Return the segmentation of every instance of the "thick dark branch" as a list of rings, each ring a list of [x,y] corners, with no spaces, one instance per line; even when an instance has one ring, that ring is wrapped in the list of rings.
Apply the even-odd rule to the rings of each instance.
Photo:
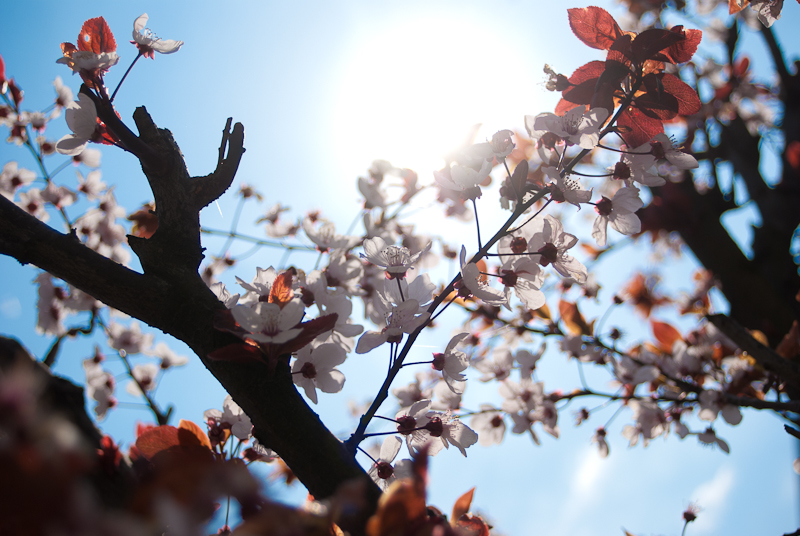
[[[708,319],[723,333],[751,356],[765,369],[775,374],[783,380],[796,392],[800,391],[800,366],[796,363],[782,357],[752,337],[748,331],[730,317],[719,314],[709,316]]]
[[[211,188],[199,188],[203,194],[196,196],[194,186],[197,180],[189,178],[182,156],[169,131],[157,128],[142,107],[134,114],[141,138],[159,157],[142,163],[154,193],[159,224],[158,231],[148,240],[129,236],[131,246],[140,258],[145,274],[139,274],[104,257],[84,246],[74,234],[60,234],[0,195],[0,253],[14,257],[22,263],[34,264],[111,306],[124,312],[187,343],[253,421],[255,437],[266,446],[276,451],[313,495],[321,499],[332,496],[343,482],[359,478],[366,482],[368,511],[351,513],[353,517],[341,520],[342,527],[356,534],[363,531],[365,518],[376,505],[380,491],[338,439],[332,435],[294,387],[287,362],[282,362],[272,372],[265,363],[244,364],[210,360],[207,354],[241,340],[213,328],[214,312],[224,307],[196,273],[202,257],[198,209],[198,199],[209,203]],[[207,184],[217,183],[217,191],[225,191],[219,183],[231,181],[243,151],[243,128],[237,124],[230,135],[228,156],[207,180]]]

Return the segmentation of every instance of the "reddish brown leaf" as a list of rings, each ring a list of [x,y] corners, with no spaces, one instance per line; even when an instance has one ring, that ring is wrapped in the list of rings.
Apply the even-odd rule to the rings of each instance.
[[[150,459],[158,453],[173,447],[180,445],[178,434],[178,428],[168,425],[162,425],[144,432],[137,439],[135,444],[140,453],[146,458]]]
[[[461,517],[469,512],[475,489],[474,487],[456,500],[453,507],[451,517],[451,521],[454,525]]]
[[[338,319],[338,313],[333,313],[328,315],[322,316],[303,323],[299,324],[303,331],[295,338],[273,349],[273,353],[277,355],[292,353],[297,351],[308,344],[319,335],[332,329],[335,325]],[[269,350],[266,347],[265,351]]]
[[[665,58],[662,54],[659,58],[655,58],[656,54],[672,46],[685,39],[683,33],[674,32],[664,29],[654,29],[646,30],[636,36],[631,45],[631,50],[633,61],[637,64],[642,64],[648,59],[658,59],[664,62]],[[669,58],[666,58],[668,62]]]
[[[116,42],[112,33],[108,25],[103,17],[97,17],[88,20],[84,23],[78,37],[78,50],[83,51],[89,51],[98,54],[116,51]]]
[[[292,279],[296,271],[292,268],[278,275],[272,285],[268,298],[268,303],[276,303],[281,309],[292,300],[294,296],[294,293],[292,289]]]
[[[671,74],[658,75],[664,90],[675,98],[678,104],[677,113],[683,116],[695,114],[699,111],[702,104],[696,91],[677,77]]]
[[[617,99],[619,98],[620,84],[629,74],[629,69],[625,64],[612,60],[605,61],[605,69],[602,74],[597,80],[590,106],[594,108],[598,107],[606,109],[611,117],[613,112],[617,105]]]
[[[464,515],[454,522],[454,526],[457,530],[457,534],[464,536],[489,536],[490,532],[490,528],[483,519],[476,515]]]
[[[574,34],[589,47],[607,51],[617,39],[624,34],[612,16],[604,9],[594,6],[589,7],[568,9],[569,24]]]
[[[179,423],[178,432],[178,438],[181,446],[186,446],[190,447],[195,446],[205,447],[211,450],[211,444],[207,433],[198,425],[194,422],[182,419]]]
[[[569,79],[570,87],[562,92],[562,101],[557,105],[555,113],[562,116],[567,111],[581,104],[586,105],[590,104],[594,96],[597,81],[603,73],[605,69],[605,62],[601,61],[593,61],[583,65],[575,70]]]
[[[676,98],[668,93],[653,91],[637,97],[635,103],[637,108],[649,117],[662,121],[668,121],[677,116],[678,102]]]
[[[672,351],[673,346],[675,342],[682,340],[682,337],[679,331],[671,325],[667,323],[651,320],[651,328],[661,350],[668,353]]]
[[[561,300],[559,303],[559,310],[561,317],[561,319],[569,331],[574,335],[592,335],[592,330],[591,325],[586,322],[579,310],[576,303]]]
[[[729,14],[733,14],[737,13],[749,5],[749,0],[728,0],[729,6]]]
[[[155,207],[153,203],[146,203],[142,208],[130,215],[126,218],[133,223],[131,234],[146,239],[151,237],[158,228],[158,218],[155,212]]]
[[[684,63],[690,60],[693,56],[702,38],[702,31],[694,29],[684,30],[682,26],[675,26],[670,31],[674,33],[679,33],[684,37],[661,53],[671,62],[675,64]]]
[[[0,55],[0,87],[4,84],[6,80],[5,73],[5,66],[4,61],[2,55]]]
[[[656,135],[663,132],[663,124],[660,120],[649,117],[639,109],[633,106],[629,106],[620,116],[617,122],[617,127],[620,134],[628,147],[635,148],[649,141]]]

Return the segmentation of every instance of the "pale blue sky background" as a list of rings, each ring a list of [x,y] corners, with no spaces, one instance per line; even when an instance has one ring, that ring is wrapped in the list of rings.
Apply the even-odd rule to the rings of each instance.
[[[150,27],[161,37],[185,40],[185,47],[175,55],[140,60],[117,97],[116,107],[129,125],[134,106],[145,104],[158,125],[171,129],[182,149],[191,172],[200,176],[214,169],[221,130],[228,116],[245,124],[247,150],[236,181],[254,184],[271,202],[280,201],[293,207],[293,216],[318,207],[344,231],[360,209],[354,180],[378,157],[419,170],[422,182],[432,181],[424,169],[462,137],[471,124],[484,123],[483,138],[502,128],[523,128],[522,115],[551,111],[557,99],[543,89],[542,64],[549,63],[564,74],[602,54],[581,45],[568,29],[565,4],[498,0],[490,2],[239,2],[223,5],[218,2],[20,2],[5,7],[0,29],[0,47],[8,76],[15,77],[26,93],[25,109],[47,107],[53,96],[52,81],[58,74],[77,92],[80,80],[56,63],[62,41],[75,41],[84,19],[104,15],[117,39],[121,62],[106,78],[112,87],[136,53],[128,42],[134,18],[147,11]],[[629,450],[619,431],[630,419],[627,409],[610,426],[611,457],[602,461],[588,442],[595,428],[607,422],[613,408],[578,429],[571,422],[577,404],[561,413],[559,441],[546,436],[538,448],[525,436],[507,436],[502,447],[472,447],[466,460],[453,449],[433,458],[430,502],[448,512],[457,496],[477,485],[473,508],[483,510],[500,532],[511,535],[573,535],[619,534],[621,526],[636,534],[681,534],[681,514],[690,501],[698,501],[704,510],[687,534],[781,534],[797,529],[798,479],[790,468],[798,449],[774,416],[749,410],[738,428],[717,422],[717,433],[731,444],[730,456],[672,436]],[[0,332],[17,335],[39,357],[51,342],[35,335],[35,270],[0,257]],[[201,422],[204,409],[221,406],[225,392],[194,357],[190,366],[164,376],[157,400],[177,403],[176,417]],[[347,400],[365,401],[380,383],[385,355],[352,356],[342,369],[349,380],[342,395],[320,397],[319,413],[334,432],[346,438],[355,424],[346,411]],[[115,184],[118,201],[132,211],[151,197],[136,160],[120,151],[103,150],[103,180]],[[606,288],[612,289],[634,269],[655,268],[639,248],[630,247],[599,271]],[[556,352],[549,352],[538,373],[548,390],[577,386],[577,371]],[[431,228],[430,210],[411,219],[422,231],[474,249],[473,230],[448,223]],[[91,353],[93,342],[81,340],[66,343],[55,371],[83,381],[80,361]],[[116,438],[131,441],[135,422],[148,418],[144,411],[120,408],[100,425]],[[776,27],[780,39],[793,54],[800,48],[795,32],[800,8],[790,1]],[[229,227],[234,205],[233,189],[215,206],[202,212],[203,225],[217,228]],[[235,275],[250,281],[257,267],[279,263],[280,253],[263,250],[223,278],[229,284]],[[491,193],[479,205],[484,231],[504,216]],[[420,341],[420,357],[442,342],[461,317],[453,312],[441,333]],[[667,288],[689,290],[690,260],[670,268],[677,277]],[[34,168],[22,149],[0,144],[0,164],[12,159]],[[472,382],[467,394],[473,408],[482,395],[497,400],[496,389]],[[745,39],[743,47],[756,60],[763,57],[757,36]],[[277,491],[285,500],[300,501],[306,496],[298,489]],[[316,257],[297,253],[290,261],[311,268]],[[48,128],[54,140],[67,132],[62,119]],[[246,212],[242,222],[253,221],[267,205]],[[628,342],[647,339],[648,332],[629,332]],[[58,177],[67,184],[75,184],[70,168]],[[624,314],[612,317],[608,325],[627,325]],[[606,388],[606,377],[598,374],[595,386]],[[746,237],[746,226],[740,220],[736,231]],[[598,316],[606,306],[599,306],[587,315]],[[208,242],[213,253],[220,243]],[[394,414],[388,402],[383,413]],[[51,170],[61,161],[53,156]]]

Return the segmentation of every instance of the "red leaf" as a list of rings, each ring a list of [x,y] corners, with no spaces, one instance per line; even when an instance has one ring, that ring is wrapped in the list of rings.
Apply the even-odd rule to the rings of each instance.
[[[678,103],[674,96],[667,93],[648,92],[636,99],[635,103],[637,108],[649,117],[655,119],[662,121],[669,121],[677,116]]]
[[[461,517],[469,512],[475,489],[474,487],[456,500],[452,510],[451,521],[454,523],[461,518]]]
[[[178,428],[168,425],[163,425],[146,431],[137,438],[135,446],[145,458],[150,459],[160,452],[176,446],[180,445]]]
[[[749,4],[749,0],[729,0],[729,14],[733,14],[737,13],[743,9]],[[740,4],[739,2],[743,2]]]
[[[651,320],[651,327],[654,335],[662,351],[670,353],[675,342],[682,340],[682,337],[677,329],[667,323]]]
[[[591,108],[601,107],[606,109],[610,117],[616,107],[615,98],[619,94],[620,84],[629,74],[629,69],[625,64],[614,60],[607,60],[605,63],[605,69],[600,77],[597,79],[593,97],[590,104]]]
[[[657,54],[667,48],[672,46],[685,39],[682,33],[674,32],[664,29],[648,29],[636,36],[631,45],[631,51],[634,62],[641,65],[645,60],[654,59]],[[665,57],[658,57],[659,60],[664,61]],[[666,61],[671,61],[667,57]]]
[[[574,34],[583,42],[590,47],[602,50],[608,50],[617,38],[624,34],[612,16],[604,9],[594,6],[584,8],[574,8],[568,10],[569,23]]]
[[[103,17],[97,17],[86,21],[83,25],[78,38],[78,50],[83,51],[90,51],[96,54],[111,52],[116,51],[116,42],[110,29]]]
[[[663,124],[661,120],[649,117],[643,112],[634,106],[630,106],[622,113],[617,121],[617,127],[627,146],[631,148],[635,148],[649,141],[656,135],[663,132]]]
[[[694,29],[684,30],[682,26],[675,26],[670,31],[674,33],[680,33],[684,38],[670,46],[663,53],[667,60],[675,64],[683,63],[689,61],[693,56],[702,38],[702,31]]]
[[[580,67],[573,72],[569,79],[570,87],[562,92],[562,98],[574,104],[590,104],[594,95],[595,87],[598,79],[604,71],[605,67],[605,62],[601,61],[592,61]]]
[[[699,111],[702,104],[696,91],[677,77],[671,74],[661,75],[661,83],[665,91],[676,98],[678,104],[677,113],[683,116],[695,114]]]
[[[592,336],[592,325],[587,323],[580,312],[576,303],[563,300],[559,301],[559,310],[561,317],[561,319],[572,335],[582,335]]]
[[[0,55],[0,85],[1,87],[6,80],[5,73],[5,66],[4,61],[2,57],[2,55]]]
[[[293,299],[294,295],[292,288],[292,278],[296,271],[292,268],[278,275],[272,285],[268,298],[268,303],[276,303],[281,308],[282,308]]]
[[[179,423],[178,432],[178,439],[181,446],[186,446],[191,447],[196,446],[205,447],[211,450],[211,444],[207,433],[199,426],[194,422],[182,419]]]

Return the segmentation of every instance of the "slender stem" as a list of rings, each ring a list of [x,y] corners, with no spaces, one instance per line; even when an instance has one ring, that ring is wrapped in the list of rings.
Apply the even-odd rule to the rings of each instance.
[[[380,407],[388,397],[390,387],[402,367],[403,361],[421,332],[430,323],[431,318],[410,333],[400,353],[370,407],[360,420],[357,429],[345,443],[353,453],[355,448],[364,438],[366,429]],[[517,219],[530,207],[546,195],[547,191],[542,190],[526,202],[517,205],[511,215],[492,238],[473,256],[470,262],[476,262],[485,256],[488,251],[502,238]],[[428,313],[432,315],[436,310],[455,289],[456,283],[461,280],[460,272],[451,281],[440,294],[436,297],[428,308]]]
[[[235,232],[214,229],[202,228],[200,233],[215,236],[223,236],[246,242],[253,243],[262,246],[278,248],[289,250],[316,251],[314,247],[297,244],[287,244],[274,241],[266,240]]]
[[[109,101],[112,104],[118,91],[135,64],[142,55],[141,50],[128,68],[112,94]]]
[[[476,202],[475,199],[472,199],[473,209],[474,209],[476,226],[477,235],[478,249],[482,249],[481,240],[481,235],[478,215]]]

